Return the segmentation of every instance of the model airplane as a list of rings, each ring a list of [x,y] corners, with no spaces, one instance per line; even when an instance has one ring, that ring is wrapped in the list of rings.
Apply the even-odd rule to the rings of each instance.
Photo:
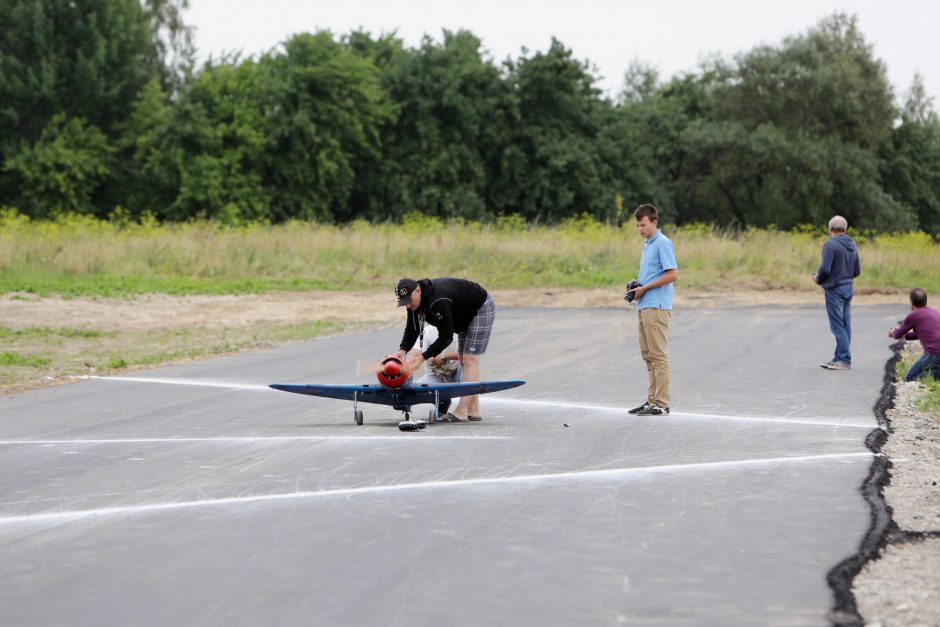
[[[388,405],[404,413],[405,420],[399,423],[399,428],[404,431],[422,429],[438,420],[441,403],[457,397],[495,392],[517,387],[526,384],[522,380],[423,384],[413,383],[401,359],[396,355],[389,355],[382,360],[376,372],[379,384],[332,385],[328,384],[270,384],[271,388],[282,391],[352,401],[356,425],[363,425],[363,412],[357,408],[359,402]],[[412,405],[431,403],[433,407],[429,413],[427,421],[421,419],[411,420]]]

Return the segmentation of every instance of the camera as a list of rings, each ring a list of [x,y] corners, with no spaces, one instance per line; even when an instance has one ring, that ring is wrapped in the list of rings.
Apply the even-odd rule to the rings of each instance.
[[[624,299],[628,302],[633,302],[635,298],[635,293],[628,291],[642,286],[635,280],[631,280],[628,284],[627,282],[625,289],[627,290],[625,294]]]

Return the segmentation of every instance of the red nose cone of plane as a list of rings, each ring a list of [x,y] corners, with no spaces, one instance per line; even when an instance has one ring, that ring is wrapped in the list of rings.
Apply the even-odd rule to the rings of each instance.
[[[408,381],[408,375],[405,371],[404,365],[397,355],[391,355],[384,358],[381,363],[381,369],[377,371],[377,377],[380,383],[388,387],[397,388],[401,387]]]

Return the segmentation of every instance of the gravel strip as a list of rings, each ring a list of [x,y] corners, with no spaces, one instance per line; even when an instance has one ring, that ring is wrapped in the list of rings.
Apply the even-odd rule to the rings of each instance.
[[[940,626],[940,416],[921,411],[916,406],[917,399],[924,394],[924,386],[915,382],[895,384],[896,395],[894,408],[886,411],[893,431],[882,448],[892,463],[890,483],[884,489],[885,500],[892,511],[896,529],[889,533],[888,542],[875,560],[868,562],[852,584],[859,614],[869,626]],[[918,354],[923,350],[918,342],[907,342],[903,350],[910,354]]]

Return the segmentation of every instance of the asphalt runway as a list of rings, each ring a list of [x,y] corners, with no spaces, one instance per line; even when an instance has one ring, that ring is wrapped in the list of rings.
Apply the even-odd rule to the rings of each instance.
[[[873,413],[891,343],[885,332],[904,314],[903,307],[855,306],[852,371],[823,371],[834,347],[821,301],[819,307],[679,309],[671,325],[673,415],[635,418],[625,411],[645,400],[646,372],[639,355],[634,310],[501,309],[483,369],[484,379],[527,379],[525,387],[482,397],[483,423],[437,424],[421,432],[399,432],[399,412],[364,404],[365,425],[354,425],[352,404],[267,390],[267,383],[368,383],[355,364],[396,350],[400,329],[331,338],[275,350],[69,384],[0,400],[0,623],[12,625],[825,625],[834,600],[824,577],[834,565],[856,552],[869,524],[869,509],[859,490],[873,460],[863,441],[877,424]]]

